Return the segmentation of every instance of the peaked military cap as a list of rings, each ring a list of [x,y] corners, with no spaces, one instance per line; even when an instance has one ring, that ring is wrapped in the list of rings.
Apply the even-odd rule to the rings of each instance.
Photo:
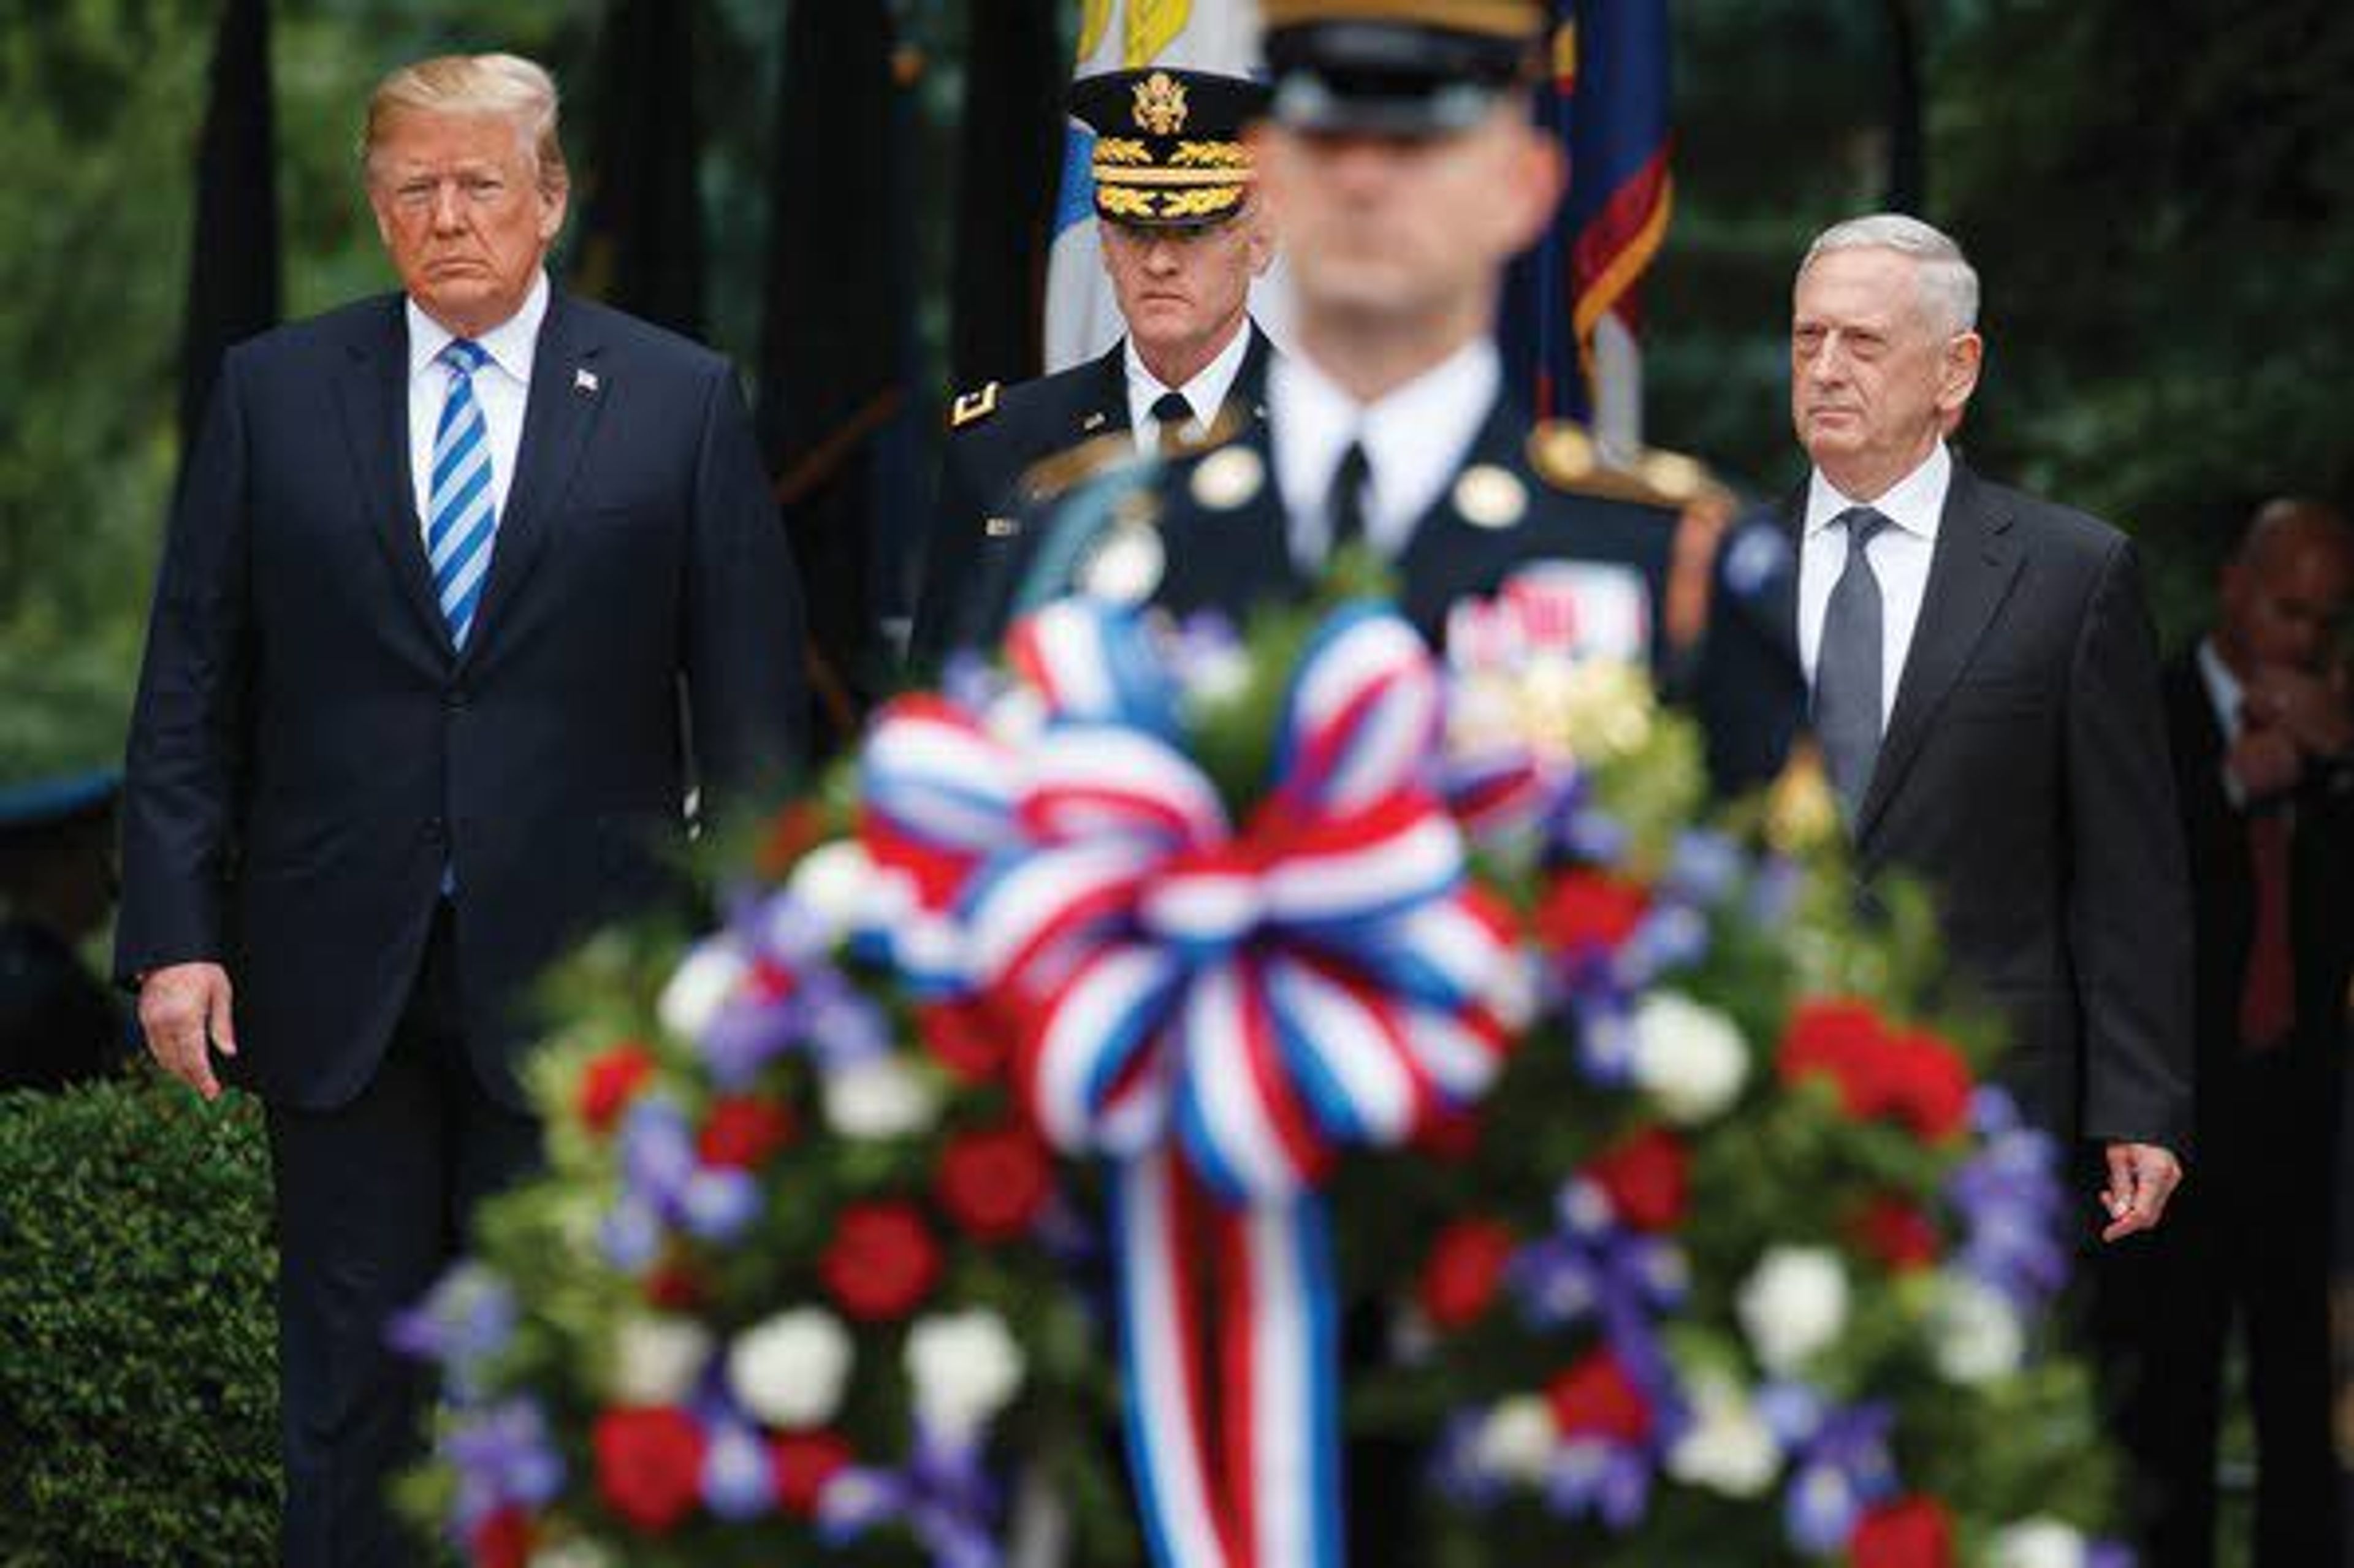
[[[1467,129],[1485,117],[1500,96],[1535,79],[1549,9],[1541,0],[1263,0],[1264,49],[1274,78],[1273,118],[1302,130],[1430,136]]]
[[[1270,93],[1264,85],[1246,78],[1158,67],[1096,75],[1073,83],[1070,110],[1097,133],[1092,163],[1096,211],[1102,219],[1146,227],[1196,227],[1223,220],[1239,210],[1251,174],[1249,154],[1241,141],[1243,127],[1265,111]]]

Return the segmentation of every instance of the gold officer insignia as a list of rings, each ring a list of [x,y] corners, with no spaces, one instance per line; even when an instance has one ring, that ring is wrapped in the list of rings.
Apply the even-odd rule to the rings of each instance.
[[[1002,383],[991,381],[981,388],[957,397],[952,402],[949,422],[951,430],[960,429],[986,418],[998,408]]]
[[[1189,111],[1184,87],[1164,72],[1155,70],[1135,86],[1134,120],[1139,127],[1155,136],[1173,136],[1182,130]]]

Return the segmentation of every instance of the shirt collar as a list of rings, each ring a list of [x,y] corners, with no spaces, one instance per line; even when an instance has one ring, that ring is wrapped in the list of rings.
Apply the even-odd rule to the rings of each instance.
[[[2228,741],[2237,737],[2243,698],[2243,688],[2221,654],[2211,636],[2200,639],[2194,657],[2204,687],[2218,721],[2220,732]]]
[[[528,387],[538,333],[549,305],[550,291],[545,270],[537,272],[522,305],[509,319],[473,340],[484,352],[488,361],[520,384]],[[456,335],[425,312],[411,296],[405,302],[412,378],[429,367]]]
[[[1862,503],[1845,495],[1817,467],[1811,476],[1805,516],[1805,532],[1809,537],[1821,531],[1850,508],[1866,504],[1888,518],[1892,525],[1929,543],[1935,541],[1952,476],[1953,464],[1949,450],[1941,440],[1920,464],[1876,500]]]
[[[1184,396],[1197,423],[1206,427],[1215,419],[1239,374],[1249,345],[1252,326],[1246,315],[1239,323],[1224,347],[1191,379],[1176,390]],[[1123,359],[1133,425],[1140,427],[1158,399],[1171,388],[1160,381],[1145,365],[1131,337],[1123,337]]]
[[[1371,486],[1385,518],[1402,518],[1408,526],[1437,496],[1475,440],[1501,388],[1501,361],[1491,338],[1482,334],[1432,368],[1368,404],[1361,404],[1302,353],[1288,353],[1270,361],[1269,400],[1278,408],[1273,421],[1278,482],[1293,509],[1321,504],[1323,492],[1347,447],[1354,440],[1366,450]],[[1405,538],[1382,538],[1375,542],[1391,554],[1405,546]]]

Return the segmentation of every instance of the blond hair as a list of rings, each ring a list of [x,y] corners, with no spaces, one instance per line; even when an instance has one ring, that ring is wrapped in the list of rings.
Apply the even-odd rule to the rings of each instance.
[[[534,158],[535,179],[543,191],[553,193],[568,185],[568,173],[558,134],[558,93],[551,74],[536,63],[513,54],[437,57],[399,68],[382,79],[370,97],[361,146],[363,165],[372,175],[374,158],[393,118],[401,114],[497,115],[513,121]]]

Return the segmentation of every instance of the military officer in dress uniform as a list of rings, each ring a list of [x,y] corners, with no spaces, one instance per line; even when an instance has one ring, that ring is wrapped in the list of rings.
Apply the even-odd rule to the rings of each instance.
[[[1272,344],[1247,315],[1248,287],[1270,264],[1274,251],[1240,132],[1265,107],[1267,89],[1246,79],[1158,67],[1098,75],[1074,84],[1072,111],[1097,132],[1092,164],[1103,260],[1129,332],[1099,359],[1013,387],[992,382],[953,400],[910,647],[911,662],[921,669],[952,648],[991,633],[995,588],[1005,581],[1005,557],[1027,553],[1017,495],[1023,474],[1043,460],[1097,439],[1118,438],[1133,452],[1170,450],[1257,416]]]
[[[1041,556],[1073,560],[1079,587],[1150,595],[1170,609],[1240,611],[1263,597],[1303,593],[1336,550],[1368,549],[1394,573],[1404,609],[1437,642],[1450,606],[1539,561],[1583,562],[1634,588],[1643,611],[1633,620],[1670,688],[1723,695],[1723,710],[1702,713],[1712,731],[1766,725],[1787,736],[1791,715],[1743,711],[1755,680],[1700,678],[1709,665],[1773,656],[1767,642],[1712,610],[1711,566],[1729,503],[1698,462],[1666,451],[1606,453],[1575,424],[1531,425],[1509,396],[1491,330],[1506,264],[1547,225],[1567,175],[1557,143],[1532,122],[1528,92],[1539,69],[1546,7],[1533,0],[1267,0],[1262,9],[1275,96],[1249,146],[1295,284],[1296,344],[1269,369],[1267,419],[1160,475],[1155,506],[1105,508],[1110,519],[1087,548]],[[1047,591],[1034,579],[1009,597],[1018,610]]]

